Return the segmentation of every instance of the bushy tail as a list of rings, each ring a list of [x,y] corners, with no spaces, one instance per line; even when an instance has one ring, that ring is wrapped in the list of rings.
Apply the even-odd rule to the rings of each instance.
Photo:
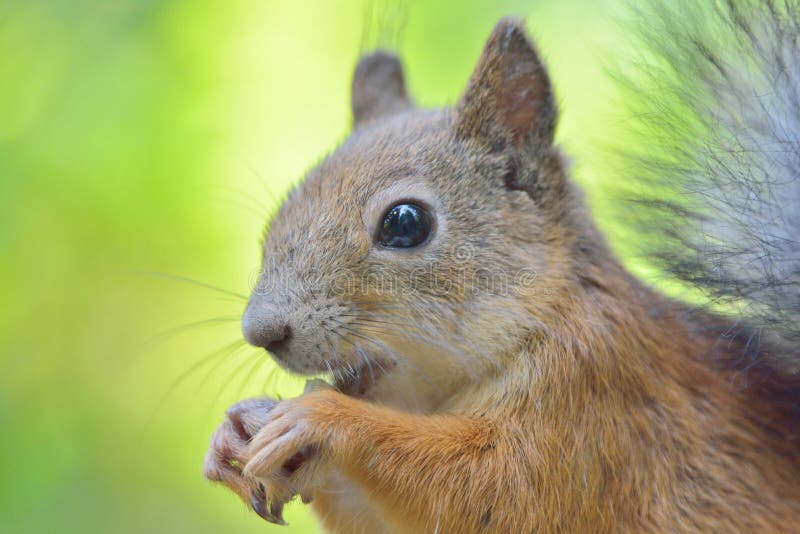
[[[752,330],[784,346],[782,361],[792,372],[800,371],[800,4],[795,0],[660,0],[637,5],[638,56],[633,74],[624,76],[626,100],[632,109],[637,138],[627,161],[637,187],[634,209],[649,255],[664,271],[702,291],[715,308],[745,318]]]

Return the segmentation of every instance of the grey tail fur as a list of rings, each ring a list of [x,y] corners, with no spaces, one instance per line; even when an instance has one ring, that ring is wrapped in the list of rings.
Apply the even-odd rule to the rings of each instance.
[[[626,150],[627,174],[636,187],[626,215],[633,216],[647,256],[660,271],[699,292],[703,307],[730,317],[732,336],[738,328],[748,336],[748,345],[762,342],[781,349],[769,355],[782,370],[800,373],[800,3],[796,0],[686,0],[652,1],[636,4],[637,59],[631,72],[622,76],[637,138],[631,140],[636,149]]]

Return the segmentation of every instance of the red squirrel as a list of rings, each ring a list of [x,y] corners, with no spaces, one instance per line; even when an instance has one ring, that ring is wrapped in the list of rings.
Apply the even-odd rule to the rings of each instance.
[[[267,350],[281,367],[302,375],[328,375],[331,385],[316,382],[297,399],[249,399],[233,406],[212,438],[204,476],[233,490],[263,519],[282,524],[282,505],[299,495],[329,532],[469,533],[474,532],[800,532],[800,386],[798,382],[798,210],[800,196],[781,198],[786,234],[779,292],[754,268],[744,280],[762,291],[748,293],[722,279],[724,268],[738,269],[736,257],[715,265],[717,297],[725,292],[756,301],[743,318],[696,308],[665,297],[632,276],[613,255],[596,226],[554,140],[557,118],[556,99],[546,69],[519,19],[505,18],[495,25],[459,102],[445,109],[418,109],[407,94],[399,58],[377,51],[360,59],[352,83],[353,133],[290,193],[269,227],[263,243],[263,271],[241,321],[246,341]],[[747,2],[756,15],[795,22],[778,51],[789,62],[778,88],[795,104],[783,124],[797,134],[800,18],[795,2],[773,12]],[[696,47],[694,68],[712,71],[708,79],[696,77],[694,89],[758,74],[758,64],[745,65],[739,76],[700,41],[675,37],[674,47]],[[771,110],[734,111],[734,96],[747,97],[749,88],[740,85],[721,95],[709,116],[746,129]],[[731,31],[749,30],[751,53],[771,28],[722,1],[714,12],[729,22]],[[714,234],[698,235],[690,245],[665,256],[679,266],[685,257],[701,258],[705,240],[719,244]],[[781,170],[790,185],[780,191],[799,191],[796,165]],[[726,161],[708,152],[703,170]],[[688,211],[674,230],[697,221]],[[745,244],[726,226],[730,243]],[[738,157],[740,167],[755,160]]]

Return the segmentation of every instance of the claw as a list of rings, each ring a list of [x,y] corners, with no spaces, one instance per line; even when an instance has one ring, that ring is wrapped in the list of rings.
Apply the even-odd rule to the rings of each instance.
[[[271,523],[283,526],[288,525],[282,517],[283,507],[283,503],[279,503],[273,502],[268,504],[266,500],[266,495],[264,486],[259,484],[258,490],[252,493],[251,498],[251,505],[253,510],[263,519]]]
[[[267,520],[272,523],[283,526],[287,526],[288,525],[282,516],[283,509],[284,503],[279,503],[274,502],[270,504],[270,515],[271,517]]]
[[[251,504],[252,508],[259,516],[268,521],[269,519],[268,512],[266,506],[266,499],[260,498],[258,494],[254,493],[251,497]]]

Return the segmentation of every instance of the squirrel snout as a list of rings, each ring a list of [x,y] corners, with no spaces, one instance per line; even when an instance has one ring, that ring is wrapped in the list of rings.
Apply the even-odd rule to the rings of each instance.
[[[261,347],[272,353],[280,352],[286,345],[292,334],[291,329],[287,322],[278,317],[272,318],[257,317],[248,310],[244,315],[242,321],[242,329],[245,340],[251,345]]]

